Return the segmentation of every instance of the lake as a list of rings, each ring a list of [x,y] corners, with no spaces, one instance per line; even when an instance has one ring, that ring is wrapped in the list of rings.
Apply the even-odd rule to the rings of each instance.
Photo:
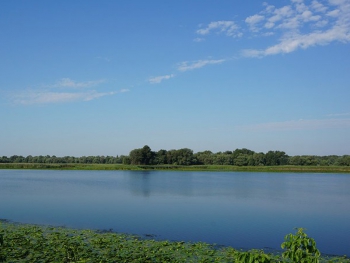
[[[41,170],[0,170],[0,218],[18,222],[73,227],[73,228],[112,229],[118,232],[135,234],[143,236],[150,234],[153,238],[183,241],[201,241],[245,249],[256,248],[279,249],[285,235],[295,231],[294,227],[304,227],[308,235],[316,240],[317,246],[323,254],[350,255],[350,174],[280,173],[222,172],[135,171],[63,171]]]

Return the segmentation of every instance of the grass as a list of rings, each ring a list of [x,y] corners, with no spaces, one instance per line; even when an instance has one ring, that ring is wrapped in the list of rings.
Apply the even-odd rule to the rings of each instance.
[[[235,171],[258,172],[285,172],[330,173],[350,173],[350,166],[295,166],[291,165],[271,166],[244,166],[222,165],[192,165],[188,166],[178,165],[135,165],[113,164],[58,164],[32,163],[0,163],[0,169],[42,169],[65,170],[161,170],[184,171]]]
[[[43,262],[74,262],[78,263],[89,262],[126,262],[130,263],[137,262],[143,263],[152,262],[174,262],[178,263],[195,262],[283,262],[293,262],[284,260],[280,255],[268,254],[260,250],[241,251],[230,247],[216,248],[212,245],[200,242],[195,243],[185,242],[178,242],[147,240],[132,235],[86,230],[69,229],[65,228],[10,223],[3,220],[0,224],[0,262],[31,262],[36,263]],[[339,262],[350,263],[349,259],[345,257],[322,258],[319,262]]]

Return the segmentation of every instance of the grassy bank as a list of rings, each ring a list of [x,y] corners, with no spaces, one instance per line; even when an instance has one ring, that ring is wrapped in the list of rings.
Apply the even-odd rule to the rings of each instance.
[[[295,262],[279,255],[267,254],[260,250],[241,251],[230,247],[226,247],[218,249],[211,245],[200,242],[196,243],[182,242],[159,241],[142,239],[136,236],[106,232],[98,232],[90,230],[80,230],[19,224],[15,224],[4,221],[0,223],[0,262],[81,262],[126,262],[130,263],[135,262],[145,263],[150,262],[217,262]],[[305,262],[350,262],[346,257],[338,258],[317,258],[317,261],[302,261]],[[309,254],[309,259],[313,259],[313,255]]]
[[[71,170],[159,170],[194,171],[232,171],[267,172],[297,172],[320,173],[350,173],[350,166],[294,166],[290,165],[278,166],[242,166],[220,165],[192,165],[188,166],[174,165],[134,165],[112,164],[56,164],[34,163],[0,163],[0,169],[36,169]]]

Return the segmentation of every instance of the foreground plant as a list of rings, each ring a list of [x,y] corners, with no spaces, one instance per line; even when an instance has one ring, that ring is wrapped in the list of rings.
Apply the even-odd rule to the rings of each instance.
[[[303,228],[297,228],[297,234],[289,234],[285,236],[285,242],[282,243],[281,247],[288,250],[282,253],[283,258],[289,259],[293,262],[308,263],[319,263],[321,254],[319,250],[316,247],[316,243],[314,239],[307,236]]]
[[[317,261],[302,261],[307,260],[314,259],[315,253],[306,246],[305,239],[312,247],[313,244],[302,231],[297,232],[296,238],[291,234],[286,236],[286,241],[284,246],[288,249],[281,258],[279,255],[268,254],[261,250],[242,251],[229,247],[217,249],[211,245],[201,242],[195,243],[146,240],[135,236],[108,232],[102,233],[90,230],[76,230],[61,228],[16,224],[6,222],[0,223],[0,262],[13,263],[21,262],[36,263],[46,263],[57,262],[66,263],[71,262],[80,263],[97,262],[101,263],[114,262],[137,263],[160,262],[172,262],[177,263],[198,262],[205,263],[213,262],[217,263],[221,262],[264,263],[291,262],[319,262]],[[348,259],[340,258],[320,262],[350,262]],[[297,246],[301,247],[301,252],[306,247],[308,252],[300,254],[298,249],[293,249]]]

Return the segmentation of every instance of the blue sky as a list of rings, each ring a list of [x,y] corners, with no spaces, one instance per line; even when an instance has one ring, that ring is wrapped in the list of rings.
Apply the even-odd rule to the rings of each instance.
[[[275,0],[269,1],[223,0],[219,1],[209,0],[145,1],[141,0],[101,1],[15,1],[5,0],[0,2],[0,132],[0,155],[54,155],[58,156],[115,155],[127,154],[133,149],[149,145],[152,150],[189,148],[196,151],[210,150],[214,152],[246,148],[259,152],[281,150],[290,155],[314,154],[319,155],[350,155],[350,0]]]

